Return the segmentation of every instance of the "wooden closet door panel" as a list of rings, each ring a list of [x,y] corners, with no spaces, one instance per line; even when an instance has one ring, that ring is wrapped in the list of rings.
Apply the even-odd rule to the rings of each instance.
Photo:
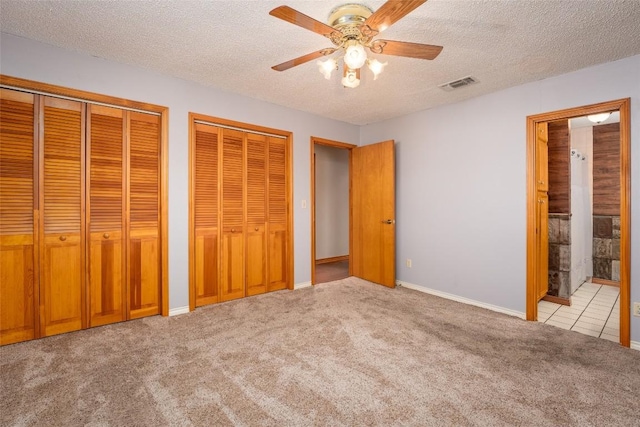
[[[41,132],[42,150],[41,200],[43,223],[43,253],[41,289],[41,333],[45,336],[76,330],[83,326],[84,300],[84,223],[83,219],[84,201],[84,105],[79,102],[44,97],[43,116],[43,128]]]
[[[219,128],[209,125],[195,124],[195,187],[194,191],[195,229],[195,274],[196,306],[200,306],[218,302],[219,252],[218,214],[219,208],[218,200],[219,170]]]
[[[159,221],[160,145],[160,118],[154,115],[134,112],[129,112],[129,202],[128,276],[129,312],[130,318],[159,314],[161,309],[161,270]]]
[[[204,228],[196,230],[195,243],[195,273],[196,295],[196,306],[201,306],[218,302],[218,281],[219,271],[218,267],[219,251],[218,235],[216,231]]]
[[[246,148],[246,180],[247,220],[246,243],[246,258],[245,262],[247,295],[254,295],[266,292],[266,277],[267,267],[266,262],[267,244],[265,231],[267,203],[266,197],[267,151],[267,136],[248,133]]]
[[[87,165],[88,173],[88,200],[87,207],[89,222],[88,226],[90,239],[89,249],[90,313],[90,327],[126,320],[126,311],[124,293],[124,258],[123,247],[125,206],[124,199],[124,145],[125,127],[123,110],[103,106],[89,105],[87,129],[88,138],[87,147],[89,153]]]
[[[36,112],[34,107],[35,95],[0,88],[0,344],[7,344],[35,338],[37,334],[37,281],[35,275],[35,256],[34,239],[37,238],[34,219],[36,178],[34,164],[37,159],[34,148],[35,136],[34,120]]]
[[[268,221],[269,243],[268,251],[269,269],[268,291],[273,291],[287,288],[289,279],[288,274],[289,253],[288,244],[288,209],[287,194],[288,180],[286,168],[287,163],[286,140],[269,136],[268,163],[268,191],[269,195],[268,202]]]
[[[222,225],[220,298],[223,301],[244,297],[245,293],[244,272],[244,167],[245,160],[244,145],[244,133],[239,131],[222,129],[222,156],[221,160],[222,170],[221,194],[222,214]]]

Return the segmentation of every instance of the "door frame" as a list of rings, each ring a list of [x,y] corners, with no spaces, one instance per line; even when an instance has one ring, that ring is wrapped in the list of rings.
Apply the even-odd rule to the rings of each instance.
[[[630,187],[631,178],[630,173],[630,98],[616,100],[534,115],[527,117],[527,240],[526,281],[526,319],[530,321],[536,321],[538,316],[536,292],[536,281],[538,274],[536,267],[536,224],[535,220],[536,206],[536,185],[535,174],[537,162],[535,151],[536,135],[536,127],[538,123],[572,118],[606,112],[619,111],[620,115],[620,228],[621,235],[620,242],[620,345],[630,347],[630,244],[631,240],[630,219],[631,196]]]
[[[310,141],[310,171],[311,179],[310,206],[311,224],[311,284],[316,285],[315,271],[316,257],[316,227],[315,208],[316,204],[315,197],[315,187],[316,189],[315,176],[316,167],[315,158],[315,144],[348,150],[349,156],[349,259],[352,260],[352,211],[351,188],[351,173],[352,149],[357,147],[357,145],[311,136]],[[349,261],[349,274],[352,275],[352,265]]]

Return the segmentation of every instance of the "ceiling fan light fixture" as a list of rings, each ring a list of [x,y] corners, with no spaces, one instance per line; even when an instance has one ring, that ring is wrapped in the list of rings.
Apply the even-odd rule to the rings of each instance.
[[[329,58],[324,61],[318,60],[317,62],[319,69],[320,73],[322,73],[325,78],[325,79],[329,80],[331,77],[332,72],[337,69],[337,62],[334,58]]]
[[[361,68],[365,63],[367,59],[367,55],[363,45],[355,40],[351,40],[346,43],[346,49],[344,59],[345,64],[351,69],[353,70]]]
[[[371,70],[374,75],[374,80],[376,80],[378,76],[382,72],[384,68],[388,63],[386,62],[382,63],[376,59],[371,59],[367,61],[369,69]]]
[[[593,123],[594,123],[598,124],[603,122],[608,119],[611,114],[610,112],[605,112],[607,113],[602,113],[590,115],[587,116],[587,119]]]
[[[341,82],[344,87],[351,88],[355,88],[359,86],[360,82],[359,69],[351,69],[345,66],[344,75]]]

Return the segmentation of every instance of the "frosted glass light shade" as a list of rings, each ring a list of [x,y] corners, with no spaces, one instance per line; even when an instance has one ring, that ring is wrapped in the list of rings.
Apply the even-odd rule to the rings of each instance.
[[[328,59],[324,61],[318,60],[317,63],[319,68],[320,74],[321,72],[324,76],[328,81],[331,77],[331,73],[335,70],[337,69],[337,64],[336,60],[332,58],[328,58]]]
[[[346,69],[345,72],[344,76],[341,81],[344,87],[353,88],[355,88],[359,86],[360,82],[360,80],[358,76],[357,70],[350,69]]]
[[[382,63],[376,59],[373,59],[368,61],[368,65],[369,69],[373,72],[374,76],[374,80],[376,80],[378,76],[383,70],[384,68],[387,64],[387,62]]]
[[[345,54],[344,59],[345,64],[351,69],[353,70],[361,68],[365,64],[367,57],[366,52],[364,48],[361,44],[354,40],[353,40],[348,43]]]

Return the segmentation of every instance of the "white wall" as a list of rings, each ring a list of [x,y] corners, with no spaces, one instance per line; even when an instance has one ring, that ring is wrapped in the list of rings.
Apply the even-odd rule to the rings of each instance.
[[[526,116],[622,98],[631,97],[631,199],[632,203],[631,226],[633,233],[631,248],[631,301],[640,301],[640,55],[527,84],[469,100],[362,127],[360,141],[363,145],[386,139],[396,139],[397,173],[397,275],[399,280],[517,311],[525,312],[526,223]],[[640,318],[632,317],[632,340],[640,342]],[[412,268],[405,267],[405,258],[412,258]]]
[[[586,276],[593,277],[593,178],[593,126],[574,128],[571,127],[571,120],[570,123],[570,137],[571,147],[576,149],[586,156],[584,168],[586,171],[586,179],[587,185],[584,190],[585,200],[583,200],[586,206],[584,207],[586,215],[582,231],[576,230],[576,232],[583,234],[585,243],[583,255],[582,253]],[[572,199],[572,211],[574,204]],[[573,262],[573,253],[572,255],[572,264]]]
[[[316,171],[315,181],[316,233],[316,259],[330,258],[349,254],[349,150],[316,144],[315,149]]]
[[[194,112],[293,132],[293,152],[295,283],[310,281],[310,211],[301,207],[301,200],[309,200],[310,186],[309,142],[311,136],[354,143],[358,142],[359,128],[353,125],[320,117],[158,74],[134,67],[104,60],[6,34],[1,34],[0,45],[2,74],[169,107],[169,304],[171,309],[188,306],[188,112]]]

